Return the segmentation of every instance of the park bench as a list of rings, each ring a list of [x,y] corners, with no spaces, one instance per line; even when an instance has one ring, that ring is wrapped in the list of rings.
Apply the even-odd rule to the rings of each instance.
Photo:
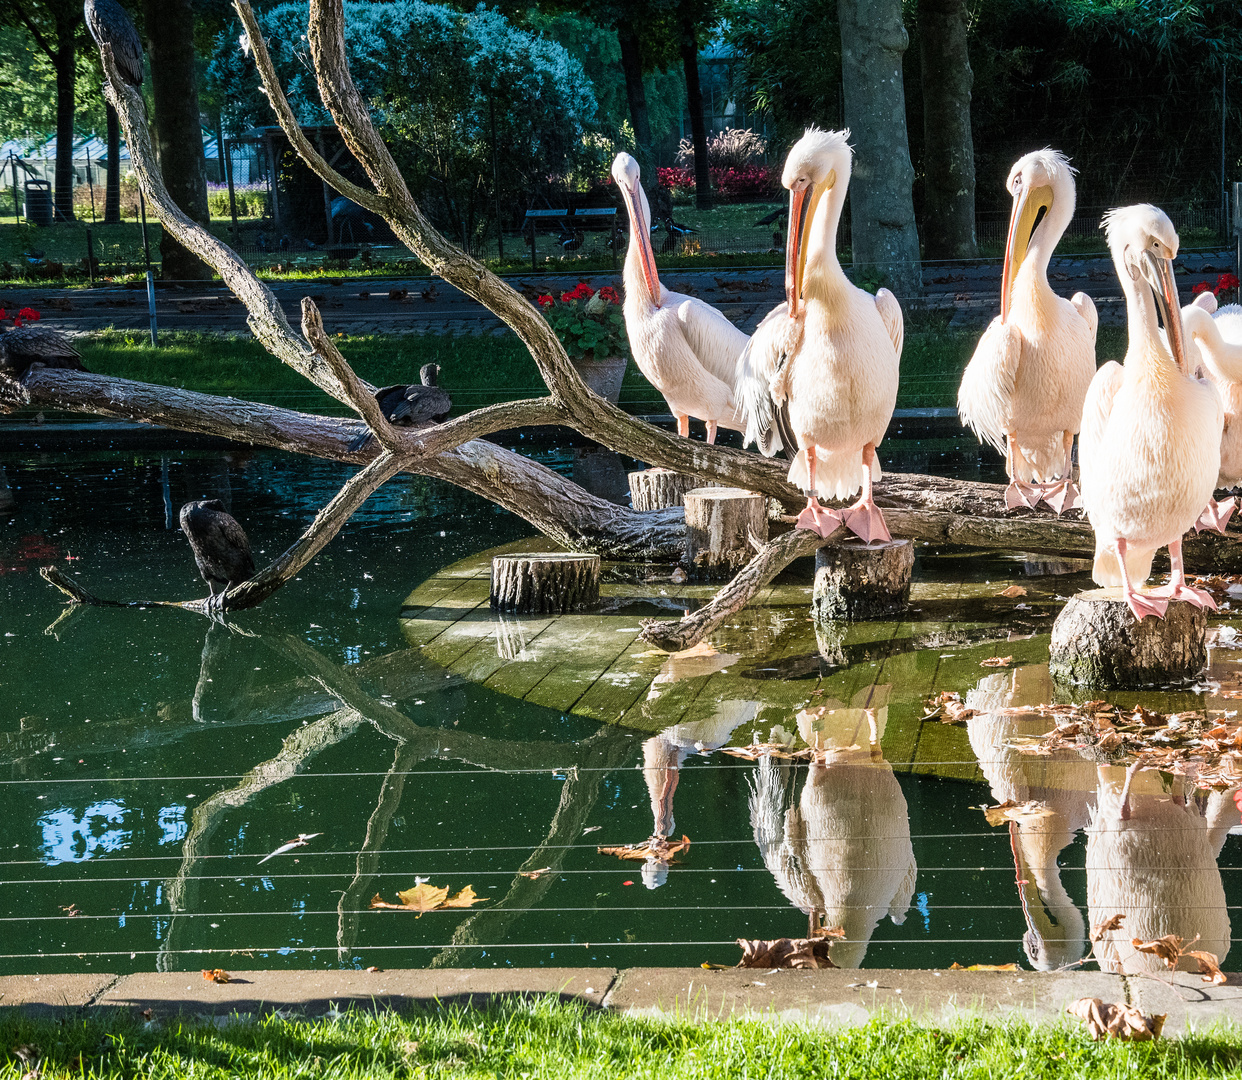
[[[610,234],[609,246],[612,253],[613,272],[616,270],[617,228],[617,212],[615,207],[598,208],[526,210],[524,228],[530,246],[532,270],[537,270],[536,231],[540,222],[557,223],[561,232],[562,244],[568,250],[574,250],[581,245],[581,233],[585,230],[607,230]]]

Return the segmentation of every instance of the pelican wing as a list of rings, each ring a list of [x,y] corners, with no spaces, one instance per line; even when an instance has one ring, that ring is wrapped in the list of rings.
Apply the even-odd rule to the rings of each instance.
[[[899,302],[893,293],[886,289],[882,288],[877,291],[874,300],[877,309],[885,325],[899,359],[902,353],[904,340],[904,321]]]
[[[981,441],[987,441],[1001,453],[1005,453],[1005,439],[1011,419],[1011,405],[1023,343],[1022,333],[1015,325],[1003,323],[997,316],[983,334],[963,374],[958,394],[958,410],[963,422],[970,427]]]
[[[690,298],[676,305],[676,314],[687,342],[703,367],[712,375],[730,387],[734,387],[739,357],[750,339],[722,313],[710,305],[695,298]]]
[[[1183,320],[1187,339],[1194,341],[1200,356],[1217,384],[1242,383],[1242,318],[1231,319],[1228,314],[1221,314],[1214,318],[1204,309],[1193,304],[1183,308]],[[1231,340],[1224,335],[1228,332],[1238,332],[1238,340]],[[1229,309],[1222,309],[1222,313],[1227,313]]]
[[[746,426],[744,445],[756,444],[764,455],[771,457],[784,448],[790,457],[798,450],[790,431],[787,414],[787,401],[773,401],[772,383],[792,359],[790,347],[790,332],[787,303],[775,308],[762,320],[738,357],[736,368],[737,395],[742,419]]]
[[[1093,344],[1096,339],[1098,327],[1098,314],[1092,298],[1081,291],[1072,296],[1070,302],[1089,327]]]

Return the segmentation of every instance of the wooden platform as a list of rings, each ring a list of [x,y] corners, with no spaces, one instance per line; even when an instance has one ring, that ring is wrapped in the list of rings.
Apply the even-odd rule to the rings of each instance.
[[[632,568],[604,564],[600,612],[548,616],[495,616],[488,608],[491,557],[511,551],[556,549],[547,540],[523,540],[450,565],[419,586],[406,600],[400,623],[407,641],[444,669],[499,692],[554,709],[654,734],[680,724],[718,730],[741,717],[728,741],[737,745],[768,738],[773,725],[795,732],[798,710],[835,703],[842,708],[888,705],[881,741],[885,757],[894,768],[960,779],[981,778],[964,727],[921,721],[927,699],[945,688],[963,693],[993,671],[979,662],[994,656],[1012,656],[1014,665],[1046,662],[1050,622],[1060,606],[1055,592],[1066,583],[1025,577],[1015,561],[1012,580],[1022,580],[1030,593],[1019,600],[996,595],[1011,581],[948,584],[914,581],[910,610],[900,620],[841,624],[819,639],[809,616],[813,570],[810,559],[800,575],[797,566],[697,649],[669,656],[638,638],[642,618],[671,616],[712,596],[713,585],[675,584],[656,567],[641,581]],[[1022,631],[1035,636],[1007,641]]]

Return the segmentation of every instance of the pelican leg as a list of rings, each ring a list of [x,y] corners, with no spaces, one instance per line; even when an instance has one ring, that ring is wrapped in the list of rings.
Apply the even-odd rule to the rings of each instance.
[[[1118,537],[1115,542],[1126,601],[1138,622],[1148,615],[1163,618],[1167,610],[1169,601],[1156,591],[1150,594],[1144,594],[1137,591],[1131,581],[1125,561],[1126,543],[1123,538]],[[1179,543],[1178,564],[1180,566],[1180,545]],[[1170,550],[1172,558],[1172,544]]]
[[[816,467],[816,452],[814,443],[807,439],[808,495],[808,503],[797,519],[796,527],[814,532],[824,538],[830,536],[842,523],[841,517],[835,512],[821,505],[818,500],[815,477]]]
[[[706,427],[706,443],[709,445],[714,445],[717,434],[717,422],[709,420],[705,421]]]
[[[1060,480],[1042,486],[1041,500],[1059,515],[1065,511],[1079,506],[1079,492],[1073,481],[1072,461],[1073,433],[1065,430],[1063,437],[1065,452],[1065,461]]]
[[[689,416],[684,414],[675,414],[677,425],[677,431],[680,436],[689,437]]]
[[[1006,468],[1010,482],[1005,493],[1006,509],[1014,509],[1019,507],[1036,508],[1043,494],[1042,487],[1016,478],[1016,459],[1020,459],[1026,464],[1025,458],[1017,441],[1017,431],[1008,431],[1006,437]]]
[[[1153,590],[1151,595],[1165,597],[1170,601],[1183,600],[1201,608],[1217,609],[1216,603],[1209,593],[1203,590],[1188,586],[1186,583],[1180,539],[1169,545],[1169,554],[1171,566],[1170,583],[1166,586]]]
[[[868,443],[862,450],[863,473],[862,495],[858,501],[840,513],[842,524],[865,542],[870,543],[877,540],[887,542],[892,539],[879,507],[875,504],[872,493],[872,465],[875,455],[875,444]]]
[[[1232,496],[1228,499],[1218,502],[1213,499],[1209,499],[1207,506],[1193,525],[1196,533],[1206,530],[1214,530],[1224,535],[1227,524],[1237,507],[1237,498]]]

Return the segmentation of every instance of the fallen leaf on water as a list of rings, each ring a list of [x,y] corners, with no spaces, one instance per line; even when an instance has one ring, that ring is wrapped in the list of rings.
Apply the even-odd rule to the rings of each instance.
[[[1021,970],[1016,963],[1010,963],[997,965],[983,964],[976,964],[965,966],[953,962],[948,970],[973,971],[1017,971]]]
[[[1009,667],[1012,663],[1013,659],[1012,655],[1005,657],[993,657],[980,661],[980,666],[989,667]]]
[[[795,939],[783,938],[769,940],[757,939],[736,939],[743,952],[738,968],[768,968],[824,969],[836,967],[829,955],[829,942],[826,937],[818,936],[814,938]]]
[[[1090,940],[1094,943],[1100,941],[1107,932],[1117,930],[1122,928],[1122,923],[1125,918],[1125,914],[1117,914],[1106,920],[1098,923],[1092,926],[1090,934]]]
[[[202,976],[204,980],[222,984],[230,982],[230,976],[228,972],[222,969],[202,969]]]
[[[1095,1041],[1110,1037],[1131,1041],[1149,1041],[1159,1037],[1166,1019],[1166,1014],[1158,1014],[1148,1017],[1134,1006],[1106,1003],[1098,998],[1080,998],[1067,1008],[1067,1013],[1084,1020]]]
[[[1021,804],[1008,800],[1000,805],[983,807],[982,810],[989,825],[998,826],[1008,821],[1027,820],[1040,817],[1051,816],[1054,812],[1048,808],[1047,804],[1039,801],[1029,801]]]
[[[691,841],[684,833],[681,840],[670,840],[660,837],[652,837],[640,844],[609,847],[601,846],[597,848],[597,854],[612,855],[624,860],[644,861],[652,857],[669,863],[675,860],[671,857],[689,848]]]
[[[1198,973],[1203,976],[1203,982],[1215,985],[1225,985],[1229,979],[1221,970],[1218,957],[1213,953],[1202,950],[1186,950],[1182,955],[1194,958],[1198,963]]]
[[[582,830],[582,834],[585,835],[596,831],[600,831],[603,827],[601,826],[590,826],[586,827]]]
[[[72,918],[81,916],[82,912],[77,908],[75,903],[72,903],[66,906],[61,906],[59,909],[66,913],[66,917]]]
[[[1015,584],[995,594],[1000,597],[1014,598],[1027,595],[1027,588]]]
[[[478,896],[471,886],[466,886],[453,896],[443,902],[442,906],[446,908],[467,908],[486,899]]]
[[[385,970],[380,967],[373,965],[372,966],[368,966],[365,970],[370,973],[379,973]]]
[[[551,867],[545,867],[536,870],[520,872],[520,876],[533,880],[535,880],[551,872]]]
[[[1132,939],[1131,945],[1136,951],[1153,955],[1162,960],[1171,971],[1175,969],[1182,954],[1184,941],[1180,936],[1169,934],[1160,938],[1145,942],[1138,938]],[[1191,944],[1198,940],[1197,934]]]
[[[384,901],[378,893],[372,899],[369,905],[370,909],[380,909],[410,911],[416,912],[419,917],[427,912],[446,908],[468,907],[485,899],[476,896],[472,886],[466,886],[450,899],[448,887],[437,887],[421,881],[413,888],[396,894],[401,903],[395,904]]]
[[[688,575],[684,569],[679,566],[672,571],[669,581],[676,584],[685,583],[688,579]]]

